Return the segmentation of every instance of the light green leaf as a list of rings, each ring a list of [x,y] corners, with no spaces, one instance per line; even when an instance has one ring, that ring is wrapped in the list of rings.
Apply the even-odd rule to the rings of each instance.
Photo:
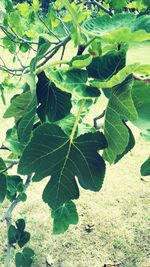
[[[23,93],[15,97],[12,101],[10,105],[6,111],[3,116],[3,118],[18,117],[22,116],[27,108],[28,105],[31,99],[31,92],[29,91],[24,93]]]
[[[141,174],[142,176],[146,176],[150,175],[150,157],[142,164],[141,169]]]
[[[56,85],[56,87],[60,88],[62,91],[70,93],[77,96],[77,97],[84,98],[98,97],[100,94],[99,90],[96,89],[98,88],[86,86],[88,85],[87,84],[88,74],[86,70],[81,70],[77,69],[73,70],[66,70],[59,69],[55,70],[52,70],[47,73],[48,78]]]
[[[133,122],[136,126],[143,130],[150,129],[150,96],[149,98],[150,92],[150,84],[146,83],[143,81],[141,81],[137,80],[136,82],[135,80],[132,90],[132,97],[138,114],[138,118],[134,121]]]
[[[45,123],[34,131],[33,137],[31,141],[25,149],[19,163],[18,172],[22,174],[29,174],[33,172],[35,173],[33,180],[38,181],[50,175],[51,177],[43,192],[43,199],[51,208],[56,209],[67,201],[79,198],[79,190],[75,178],[77,176],[79,183],[83,188],[95,191],[99,191],[102,185],[105,172],[105,164],[101,156],[97,152],[98,150],[103,149],[108,145],[102,133],[98,132],[85,134],[71,141],[65,133],[58,126]]]
[[[123,120],[135,120],[137,117],[137,113],[132,100],[131,93],[132,84],[133,84],[132,80],[132,76],[128,76],[127,79],[120,84],[112,88],[111,94],[109,100],[106,110],[105,117],[104,129],[104,133],[108,143],[108,148],[105,149],[104,154],[105,159],[111,163],[113,163],[117,158],[117,156],[122,154],[125,150],[129,142],[129,133],[128,129],[124,123]]]
[[[71,59],[69,66],[70,64],[70,67],[77,69],[81,69],[86,67],[90,64],[92,60],[92,56],[88,54],[86,54],[84,55],[76,56],[72,58],[72,61]]]
[[[21,155],[23,150],[24,146],[19,142],[17,134],[17,131],[15,127],[12,128],[7,130],[6,134],[6,138],[4,144],[5,146],[11,150],[14,154],[18,156]]]
[[[87,34],[90,35],[99,37],[100,36],[105,35],[112,32],[117,29],[124,28],[130,28],[134,21],[135,21],[136,17],[134,14],[117,14],[112,17],[111,17],[107,15],[96,17],[95,19],[91,19],[87,21],[84,22],[81,28],[82,31]]]
[[[78,222],[78,216],[75,204],[71,201],[68,201],[61,206],[55,210],[52,210],[51,215],[54,220],[53,225],[53,233],[56,234],[60,234],[65,232],[68,228],[70,224],[77,224]]]

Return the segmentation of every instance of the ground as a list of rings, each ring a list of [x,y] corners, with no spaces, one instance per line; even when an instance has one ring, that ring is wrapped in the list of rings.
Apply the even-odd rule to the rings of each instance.
[[[149,184],[149,177],[141,179],[140,172],[140,166],[149,155],[150,147],[150,143],[146,143],[140,138],[139,131],[132,125],[134,131],[137,143],[133,150],[118,163],[112,166],[108,165],[105,179],[102,190],[96,193],[80,189],[81,196],[76,202],[79,215],[79,223],[70,227],[66,233],[62,235],[52,235],[52,220],[48,206],[42,202],[41,197],[42,191],[47,181],[47,179],[39,183],[35,183],[31,185],[27,193],[28,197],[26,202],[20,204],[14,213],[14,220],[22,217],[26,220],[27,228],[31,234],[31,240],[28,246],[34,249],[36,255],[34,259],[33,267],[46,267],[50,266],[57,267],[101,267],[109,263],[115,266],[122,267],[150,267],[150,261],[149,257],[150,253],[150,247],[148,235],[150,230],[148,226],[149,225],[150,217],[148,213],[149,209],[149,195],[150,191]],[[150,46],[139,46],[137,49],[133,48],[129,51],[128,61],[133,62],[139,61],[143,63],[148,63],[148,55],[150,51]],[[4,266],[6,243],[6,231],[5,223],[0,223],[0,267]],[[0,118],[2,130],[1,131],[0,141],[2,140],[6,129],[11,126],[12,121],[5,121]],[[7,201],[3,203],[0,212],[0,217],[4,213],[8,205]],[[93,108],[91,118],[100,111]],[[1,118],[5,109],[1,103]]]

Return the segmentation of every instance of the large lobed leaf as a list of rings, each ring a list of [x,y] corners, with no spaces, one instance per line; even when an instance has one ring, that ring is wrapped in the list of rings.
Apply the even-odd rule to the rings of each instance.
[[[96,17],[95,19],[91,19],[83,23],[81,30],[85,33],[89,35],[102,37],[103,36],[105,40],[105,38],[109,41],[114,40],[114,42],[119,42],[117,43],[132,41],[140,41],[149,40],[150,36],[147,32],[149,32],[150,16],[145,16],[137,17],[135,16],[137,15],[129,13],[131,14],[116,14],[112,17],[111,17],[107,15]],[[134,32],[138,31],[140,32],[140,33],[139,37],[138,35],[134,36]],[[133,33],[133,40],[132,39],[132,31]],[[142,35],[143,34],[146,36],[142,37]],[[142,33],[141,35],[141,29],[142,31],[143,29]]]
[[[125,66],[126,60],[126,51],[127,50],[123,49],[119,51],[113,50],[105,54],[105,55],[94,58],[93,59],[91,63],[87,68],[89,77],[90,77],[104,81],[109,78],[110,78],[114,75]]]
[[[129,142],[129,133],[128,129],[124,123],[125,120],[134,120],[137,118],[137,114],[131,95],[131,91],[133,83],[132,78],[132,76],[128,76],[127,79],[120,84],[112,88],[111,94],[109,100],[106,110],[105,116],[104,133],[106,137],[108,144],[108,148],[105,149],[104,154],[105,159],[111,163],[112,163],[117,160],[117,156],[122,154],[125,150]]]
[[[37,110],[39,118],[40,118],[42,122],[51,121],[51,122],[59,120],[65,117],[69,113],[72,106],[71,103],[71,94],[66,93],[57,88],[47,77],[44,72],[43,72],[38,75],[38,77],[37,90],[36,88],[38,103],[39,105]]]
[[[70,93],[80,98],[87,97],[85,98],[97,97],[101,94],[100,93],[98,89],[92,86],[88,86],[87,83],[88,77],[88,73],[86,70],[80,69],[66,70],[60,69],[56,69],[58,70],[52,70],[47,73],[47,75],[54,84],[63,91],[69,93]]]
[[[104,161],[97,151],[106,147],[107,145],[104,135],[100,132],[90,133],[80,136],[71,142],[67,135],[56,125],[51,125],[46,123],[34,130],[34,135],[31,141],[24,151],[19,164],[18,172],[22,174],[29,174],[33,172],[35,173],[33,180],[35,181],[39,181],[45,177],[50,175],[51,177],[43,193],[43,199],[51,208],[55,209],[65,203],[65,202],[79,197],[79,190],[74,176],[77,176],[79,183],[83,188],[95,191],[99,191],[102,185],[105,172],[105,165]]]

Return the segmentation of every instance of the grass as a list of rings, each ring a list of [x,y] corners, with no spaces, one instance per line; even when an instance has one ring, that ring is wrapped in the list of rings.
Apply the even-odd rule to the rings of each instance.
[[[87,191],[80,189],[81,196],[76,202],[79,214],[79,224],[75,226],[71,226],[67,232],[63,235],[58,236],[52,235],[52,222],[49,209],[41,200],[41,195],[44,187],[48,180],[47,178],[39,183],[35,183],[31,185],[27,193],[28,197],[26,202],[20,204],[14,213],[14,220],[22,217],[26,220],[27,228],[31,233],[31,242],[27,245],[34,249],[36,254],[33,267],[46,267],[46,260],[50,261],[52,267],[101,267],[106,263],[117,264],[121,267],[149,267],[150,263],[149,259],[150,247],[148,236],[149,232],[149,226],[150,217],[148,213],[149,195],[150,191],[148,177],[143,182],[140,178],[140,166],[149,154],[150,149],[150,145],[140,139],[138,130],[132,125],[137,142],[135,148],[117,164],[113,166],[107,166],[107,171],[106,176],[102,190],[98,193]],[[141,46],[136,49],[131,48],[128,55],[128,62],[132,63],[138,61],[142,63],[148,63],[148,55],[150,51],[150,45]],[[0,224],[0,267],[4,266],[6,243],[6,229],[5,224]],[[4,137],[6,128],[11,127],[12,120],[5,121],[0,119],[2,127],[0,138],[1,142]],[[96,107],[91,110],[93,111],[88,121],[92,121],[93,116],[102,112]],[[3,203],[0,212],[1,217],[8,205],[7,201]],[[91,232],[88,233],[85,229],[89,225],[94,225]],[[99,107],[104,108],[103,97],[99,102]],[[5,107],[1,106],[0,116],[2,117]]]

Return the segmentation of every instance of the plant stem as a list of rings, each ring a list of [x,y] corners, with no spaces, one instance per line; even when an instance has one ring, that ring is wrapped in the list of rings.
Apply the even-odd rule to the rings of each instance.
[[[72,129],[72,131],[70,137],[70,143],[72,143],[76,130],[77,127],[80,119],[80,116],[86,101],[86,99],[82,99],[81,104],[79,108],[78,113],[76,119],[76,120]]]

